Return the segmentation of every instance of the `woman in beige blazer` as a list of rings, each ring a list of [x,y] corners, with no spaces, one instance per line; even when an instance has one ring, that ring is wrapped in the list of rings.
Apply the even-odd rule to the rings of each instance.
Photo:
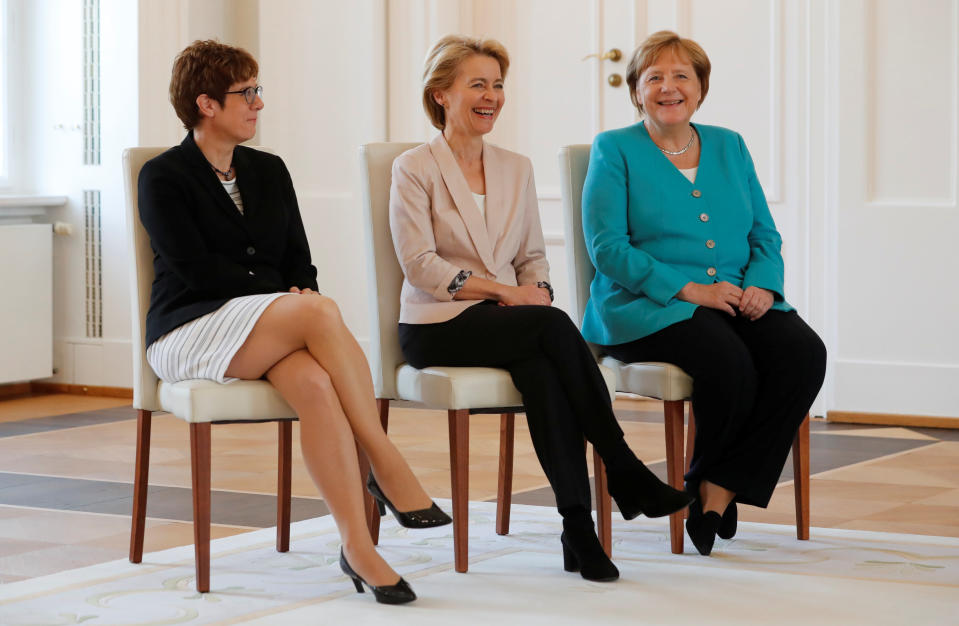
[[[630,450],[616,421],[606,386],[591,351],[566,313],[551,307],[552,295],[531,164],[528,158],[485,143],[482,137],[491,131],[504,102],[503,81],[509,63],[506,51],[498,42],[451,35],[440,40],[428,55],[424,77],[423,104],[434,126],[443,131],[430,142],[404,153],[393,163],[390,214],[394,245],[404,272],[399,333],[404,356],[412,366],[485,366],[506,368],[523,397],[533,445],[555,494],[564,529],[561,537],[565,568],[591,580],[610,581],[618,578],[618,570],[601,549],[593,524],[583,437],[595,445],[607,467],[609,490],[625,518],[663,516],[688,506],[691,498],[659,481]]]

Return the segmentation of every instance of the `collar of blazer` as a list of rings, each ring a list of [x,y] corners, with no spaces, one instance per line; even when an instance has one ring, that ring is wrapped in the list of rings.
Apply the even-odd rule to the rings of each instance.
[[[228,218],[245,229],[247,228],[247,219],[255,208],[257,198],[253,190],[257,189],[255,168],[251,166],[242,149],[234,148],[234,166],[244,205],[244,213],[241,214],[223,187],[222,183],[197,145],[191,130],[181,144],[187,163],[189,172],[200,185],[209,192],[217,207],[227,214]]]
[[[484,141],[483,154],[483,162],[486,191],[486,219],[485,223],[466,179],[441,131],[430,143],[430,150],[437,164],[445,184],[464,222],[480,258],[489,271],[494,274],[497,272],[490,232],[497,233],[496,227],[501,220],[502,207],[499,184],[501,180],[498,169],[499,163],[494,150]]]

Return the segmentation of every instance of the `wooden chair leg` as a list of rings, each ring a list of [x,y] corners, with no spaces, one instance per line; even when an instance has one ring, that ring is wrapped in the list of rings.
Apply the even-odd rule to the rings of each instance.
[[[364,490],[371,537],[374,545],[378,545],[381,517],[381,513],[379,505],[372,495],[365,491],[365,483]],[[377,398],[376,401],[381,424],[385,433],[388,432],[388,427],[390,400],[382,398]],[[362,474],[365,479],[367,469]]]
[[[696,431],[695,417],[691,400],[688,405],[688,423],[686,431],[686,441],[684,467],[684,472],[688,474],[694,450]],[[688,517],[689,510],[687,508],[682,511],[682,516],[684,519]]]
[[[292,435],[292,421],[278,421],[278,473],[277,496],[277,551],[282,553],[289,551],[291,512],[291,489]]]
[[[468,504],[469,426],[469,411],[464,409],[448,411],[450,447],[450,465],[452,496],[452,513],[454,529],[454,570],[464,574],[468,568]]]
[[[810,419],[808,413],[797,431],[792,450],[793,456],[794,488],[796,516],[797,536],[799,540],[809,540],[810,513]]]
[[[612,556],[611,545],[611,510],[612,506],[611,497],[608,491],[606,472],[604,464],[598,452],[594,446],[593,450],[594,462],[594,474],[598,538],[607,556]]]
[[[135,465],[134,487],[129,560],[133,563],[138,563],[142,561],[147,503],[151,426],[152,416],[151,411],[139,409],[137,414],[136,456]]]
[[[190,430],[193,507],[193,517],[196,571],[196,587],[198,592],[204,593],[209,591],[210,547],[211,503],[211,423],[190,423]]]
[[[683,489],[683,427],[684,417],[683,413],[684,401],[664,401],[664,415],[666,448],[667,480],[670,485],[677,489]],[[683,531],[683,516],[682,511],[669,515],[671,547],[672,553],[680,555],[683,551],[684,536]]]
[[[500,441],[497,495],[496,530],[497,534],[502,535],[508,534],[510,517],[514,451],[514,435],[515,413],[502,413],[500,423]]]

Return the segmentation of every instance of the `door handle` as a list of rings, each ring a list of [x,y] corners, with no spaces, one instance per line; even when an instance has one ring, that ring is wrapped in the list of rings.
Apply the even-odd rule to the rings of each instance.
[[[603,54],[597,53],[586,55],[581,59],[584,61],[590,58],[596,57],[600,60],[609,60],[615,62],[622,60],[622,53],[620,49],[616,48],[612,48]]]

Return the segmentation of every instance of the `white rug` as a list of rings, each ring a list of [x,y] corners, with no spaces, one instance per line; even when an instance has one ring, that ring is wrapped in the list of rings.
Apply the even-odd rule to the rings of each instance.
[[[698,556],[687,540],[686,555],[669,554],[666,520],[614,520],[614,557],[623,577],[616,583],[592,583],[562,570],[559,516],[548,508],[513,505],[510,536],[495,535],[493,503],[470,503],[470,573],[453,572],[451,527],[413,531],[400,528],[390,516],[384,517],[380,544],[383,555],[413,586],[420,599],[401,607],[377,605],[369,593],[357,594],[338,566],[339,539],[329,516],[293,524],[291,553],[275,553],[272,528],[213,541],[210,594],[195,593],[192,545],[146,555],[141,565],[117,561],[0,586],[0,622],[3,626],[79,624],[365,624],[417,625],[490,624],[554,625],[565,624],[959,624],[959,539],[820,529],[812,529],[812,541],[796,541],[793,527],[743,523],[735,540],[718,542],[712,558]]]

